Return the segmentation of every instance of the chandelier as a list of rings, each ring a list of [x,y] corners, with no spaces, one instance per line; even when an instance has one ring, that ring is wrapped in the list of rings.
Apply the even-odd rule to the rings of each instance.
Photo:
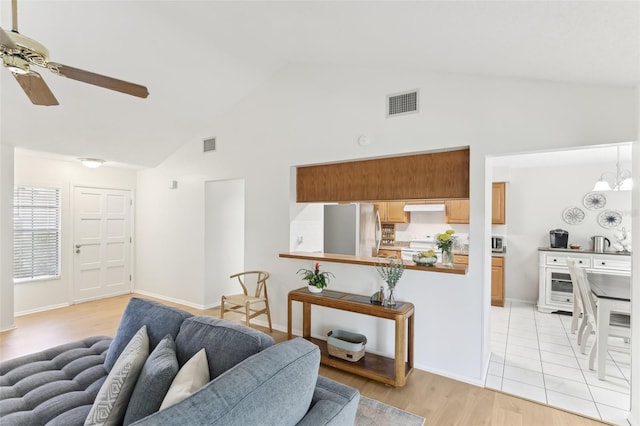
[[[618,145],[617,150],[616,172],[607,171],[602,174],[594,186],[593,191],[626,191],[632,189],[633,182],[631,176],[631,171],[627,169],[622,170],[620,166],[620,148]],[[605,178],[605,176],[610,176],[609,178]]]

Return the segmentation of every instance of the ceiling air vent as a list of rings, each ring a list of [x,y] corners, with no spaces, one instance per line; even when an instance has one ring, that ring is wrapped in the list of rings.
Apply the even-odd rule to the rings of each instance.
[[[391,95],[387,95],[387,117],[391,117],[419,112],[418,111],[418,90],[415,90]]]
[[[204,152],[215,151],[216,149],[216,139],[214,136],[213,138],[205,139],[203,143],[203,150]]]

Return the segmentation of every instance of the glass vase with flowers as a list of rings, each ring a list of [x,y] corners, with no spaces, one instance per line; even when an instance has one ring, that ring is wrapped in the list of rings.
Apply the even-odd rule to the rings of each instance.
[[[456,238],[454,229],[448,229],[443,233],[436,235],[436,244],[438,248],[442,250],[442,262],[443,266],[453,266],[453,255],[452,251]]]

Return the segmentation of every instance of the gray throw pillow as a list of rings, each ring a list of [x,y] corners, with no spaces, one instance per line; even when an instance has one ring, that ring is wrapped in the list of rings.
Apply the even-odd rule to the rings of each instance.
[[[149,343],[146,326],[143,326],[133,337],[120,356],[100,389],[84,425],[118,425],[122,424],[129,400],[139,374],[149,354]]]
[[[172,336],[168,335],[160,341],[160,342],[149,356],[143,367],[131,396],[124,420],[124,425],[128,425],[153,413],[159,410],[161,404],[171,384],[179,369],[176,353],[175,343]]]
[[[132,298],[129,302],[124,312],[118,327],[116,335],[110,346],[104,362],[104,366],[109,372],[124,348],[131,339],[134,334],[144,325],[146,325],[149,338],[150,349],[153,350],[163,337],[169,334],[175,339],[182,323],[184,319],[194,315],[180,309],[164,305],[154,301],[138,298]]]

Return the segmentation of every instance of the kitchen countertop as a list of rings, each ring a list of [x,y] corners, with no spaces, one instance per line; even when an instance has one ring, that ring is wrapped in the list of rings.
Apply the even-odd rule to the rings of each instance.
[[[385,259],[362,256],[343,255],[326,253],[311,253],[292,252],[288,253],[280,253],[279,258],[287,258],[311,260],[339,263],[354,264],[373,266],[377,266],[378,264],[390,261]],[[433,266],[428,266],[416,265],[413,261],[403,261],[406,269],[428,272],[446,273],[453,274],[461,274],[463,275],[467,273],[467,265],[455,264],[452,266],[444,266],[440,263],[437,263]]]
[[[585,254],[594,254],[615,255],[630,256],[632,252],[618,252],[614,251],[596,252],[592,250],[574,249],[566,248],[560,248],[538,247],[538,251],[562,252],[580,253]]]

